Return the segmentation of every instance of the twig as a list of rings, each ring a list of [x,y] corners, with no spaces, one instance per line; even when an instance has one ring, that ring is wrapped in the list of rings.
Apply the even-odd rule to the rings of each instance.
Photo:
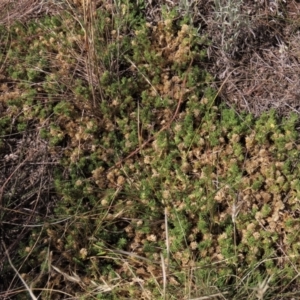
[[[29,293],[31,297],[33,300],[37,300],[37,299],[30,288],[14,266],[11,260],[5,244],[2,240],[1,242],[3,247],[9,263],[12,268],[22,282],[25,287]]]
[[[27,158],[25,158],[23,162],[18,165],[15,169],[9,176],[3,184],[1,188],[0,189],[0,208],[1,208],[3,204],[2,201],[3,194],[5,187],[9,181],[10,181],[12,177],[25,163],[30,157],[29,155]]]
[[[189,300],[209,300],[214,298],[215,297],[224,297],[225,294],[228,294],[228,292],[223,292],[225,293],[218,293],[207,296],[197,297],[199,298],[193,298]]]
[[[162,253],[160,254],[161,260],[162,269],[163,279],[163,299],[166,300],[166,296],[167,280],[166,268],[163,255]]]

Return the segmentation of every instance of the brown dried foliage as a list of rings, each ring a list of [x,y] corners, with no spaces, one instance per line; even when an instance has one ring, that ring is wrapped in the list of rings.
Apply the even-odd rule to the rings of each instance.
[[[31,19],[36,19],[41,17],[45,15],[53,15],[59,13],[62,9],[62,7],[56,4],[52,1],[46,0],[47,1],[31,0],[3,0],[0,4],[0,25],[8,26],[16,21],[25,22]]]
[[[298,28],[300,19],[299,18],[300,5],[296,1],[278,2],[278,6],[274,6],[275,2],[264,1],[253,3],[248,1],[243,5],[241,13],[244,18],[249,18],[249,26],[242,29],[238,32],[238,36],[230,51],[225,51],[219,46],[222,39],[222,24],[216,23],[214,19],[213,8],[204,16],[206,22],[204,31],[209,35],[213,43],[210,49],[210,70],[219,82],[219,87],[226,78],[222,91],[222,97],[229,105],[245,111],[250,112],[257,116],[271,108],[275,109],[281,114],[285,115],[293,111],[299,113],[299,86],[300,66],[298,46],[300,37]]]

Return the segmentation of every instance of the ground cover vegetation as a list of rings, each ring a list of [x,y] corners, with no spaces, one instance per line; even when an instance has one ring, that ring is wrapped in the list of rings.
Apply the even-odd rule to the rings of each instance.
[[[275,1],[272,7],[258,2],[251,5],[246,1],[183,1],[177,2],[120,0],[116,1],[98,1],[24,2],[20,14],[20,2],[8,2],[1,7],[0,64],[0,234],[0,296],[5,299],[150,299],[299,299],[299,203],[300,199],[299,128],[295,89],[299,65],[293,48],[298,34],[299,17],[292,14],[298,6],[296,2]],[[271,66],[264,74],[259,64],[261,78],[254,71],[254,57],[262,59],[267,51],[273,58],[280,54],[285,63],[273,64],[272,68],[281,71],[268,79],[270,86],[262,92],[254,77],[266,85],[266,74],[271,76]],[[264,98],[280,76],[286,76],[286,90],[274,87],[272,96]],[[289,49],[284,47],[283,38],[278,42],[273,30],[291,30],[283,37],[290,38]],[[269,43],[256,28],[259,19],[273,35]]]

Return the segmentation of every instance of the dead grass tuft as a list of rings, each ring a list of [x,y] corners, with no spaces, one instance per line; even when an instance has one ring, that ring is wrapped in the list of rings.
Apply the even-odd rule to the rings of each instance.
[[[4,25],[9,27],[11,24],[17,21],[22,22],[26,22],[32,19],[38,19],[46,15],[53,15],[58,14],[63,11],[63,7],[62,2],[57,2],[61,4],[57,4],[53,1],[49,0],[38,1],[40,0],[3,0],[0,4],[0,25]]]
[[[228,80],[224,85],[221,95],[228,105],[244,111],[250,112],[257,116],[272,108],[282,115],[288,114],[292,111],[299,113],[299,80],[300,70],[298,45],[299,41],[299,32],[298,28],[299,20],[295,15],[295,11],[299,11],[299,6],[296,1],[281,1],[277,1],[269,5],[267,1],[261,3],[245,2],[241,7],[240,15],[242,19],[248,19],[248,23],[235,29],[233,25],[225,33],[222,29],[223,25],[217,21],[213,12],[208,12],[205,18],[207,26],[204,30],[210,36],[212,43],[210,50],[210,70],[215,76],[220,85],[228,75]],[[231,44],[229,48],[219,47],[227,41]]]

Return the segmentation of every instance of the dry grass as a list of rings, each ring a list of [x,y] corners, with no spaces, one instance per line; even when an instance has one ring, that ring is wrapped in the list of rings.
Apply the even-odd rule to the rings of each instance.
[[[61,68],[59,82],[67,86],[70,91],[55,95],[55,102],[68,99],[78,113],[73,120],[58,118],[57,123],[63,123],[71,140],[64,141],[55,148],[48,144],[40,137],[40,130],[48,127],[48,118],[42,125],[28,120],[27,127],[13,135],[9,133],[0,137],[6,142],[1,158],[0,190],[1,228],[0,267],[7,260],[13,272],[6,275],[9,279],[0,287],[2,299],[9,299],[27,292],[32,299],[95,299],[109,297],[140,299],[228,299],[234,294],[226,288],[231,285],[223,275],[216,279],[214,272],[235,260],[239,261],[239,246],[240,213],[245,216],[249,208],[243,199],[251,194],[244,190],[234,198],[224,188],[226,199],[222,209],[230,215],[233,228],[234,257],[224,259],[220,253],[211,253],[215,261],[208,265],[196,266],[201,254],[197,253],[193,234],[187,235],[185,225],[178,215],[169,213],[177,204],[179,213],[183,204],[173,199],[173,205],[168,204],[169,190],[173,183],[169,181],[162,197],[166,196],[164,209],[159,219],[154,219],[149,231],[145,233],[139,230],[143,223],[141,216],[131,216],[131,210],[136,196],[130,194],[130,190],[124,191],[124,186],[128,185],[133,191],[138,192],[142,184],[135,178],[144,174],[136,165],[141,162],[138,157],[145,157],[154,149],[154,153],[163,160],[167,150],[156,142],[161,136],[177,130],[175,126],[184,120],[186,99],[196,88],[187,87],[189,71],[196,63],[191,59],[182,79],[177,82],[177,94],[172,93],[162,85],[154,84],[145,62],[139,64],[125,56],[127,67],[121,66],[121,49],[116,46],[116,55],[105,63],[97,53],[97,45],[100,36],[104,50],[114,39],[118,41],[138,33],[128,30],[125,37],[119,30],[99,32],[96,10],[103,9],[110,12],[111,20],[105,20],[110,24],[124,17],[129,29],[130,19],[126,20],[128,5],[119,6],[113,1],[62,1],[55,4],[51,1],[2,1],[0,5],[0,23],[9,28],[15,20],[25,24],[32,19],[37,21],[45,15],[59,15],[66,9],[71,17],[74,27],[69,28],[75,47],[69,46],[68,53],[75,63],[63,65],[64,60],[53,52],[49,52],[49,60],[55,68]],[[171,51],[178,51],[182,44],[178,36],[186,34],[182,28],[174,40],[162,47],[165,31],[159,27],[168,23],[160,23],[166,13],[162,11],[163,4],[168,14],[175,8],[179,13],[179,19],[185,16],[188,24],[198,29],[193,35],[207,34],[212,42],[209,51],[210,56],[201,67],[206,64],[217,80],[209,85],[216,87],[217,92],[208,108],[214,110],[217,97],[239,111],[246,111],[258,116],[274,106],[281,115],[294,111],[298,113],[300,58],[297,48],[299,43],[298,18],[294,10],[299,8],[295,1],[274,8],[253,4],[244,4],[240,15],[234,14],[234,22],[245,16],[250,20],[237,30],[233,48],[224,47],[229,34],[220,29],[214,6],[216,1],[194,1],[150,1],[145,4],[144,13],[150,28],[159,38],[158,47],[169,61],[174,56]],[[68,165],[63,166],[60,160],[67,153],[78,165],[84,152],[92,154],[92,136],[82,132],[85,124],[93,117],[109,131],[113,131],[115,120],[104,124],[96,108],[106,100],[104,91],[100,82],[106,70],[119,78],[126,73],[143,78],[152,96],[157,96],[161,103],[168,96],[172,95],[176,105],[161,112],[154,112],[155,126],[160,126],[156,133],[146,130],[142,120],[142,105],[139,101],[136,122],[138,143],[116,160],[115,149],[107,149],[101,145],[106,152],[101,155],[106,164],[111,163],[105,172],[99,167],[90,172],[90,178],[78,179],[78,187],[85,180],[95,185],[87,191],[92,194],[103,186],[108,188],[102,194],[98,193],[97,207],[83,201],[76,204],[75,215],[62,215],[60,219],[52,219],[56,205],[61,202],[59,193],[54,189],[53,168],[59,164],[66,179],[71,172]],[[260,278],[255,272],[269,260],[265,258],[244,273],[235,267],[235,294],[234,299],[291,299],[298,296],[298,266],[286,250],[285,240],[281,239],[275,244],[282,254],[269,259],[283,265],[288,264],[296,275],[290,283],[281,286],[281,296],[273,295],[274,276],[266,274]],[[120,230],[128,233],[128,250],[117,249],[105,243],[98,245],[95,237],[109,229],[107,224],[117,224]],[[78,79],[82,80],[90,92],[89,102],[75,101],[74,82]],[[185,247],[184,251],[171,251],[175,238],[169,225],[177,222]],[[22,95],[23,91],[10,91],[6,82],[1,87],[3,115],[7,98],[13,99]],[[203,154],[196,153],[197,160],[216,161],[215,153],[224,151],[213,147]],[[274,162],[254,150],[253,158],[243,171],[251,169],[255,159],[262,159],[269,166]],[[16,249],[20,241],[26,245],[28,239],[35,242],[23,250],[27,253],[21,260]],[[144,254],[143,244],[157,241],[157,253]],[[115,266],[106,276],[101,274],[99,267],[102,263]],[[64,248],[68,239],[76,230],[80,233],[70,248]],[[150,171],[149,162],[143,166],[151,181],[157,174]],[[39,267],[32,264],[32,254],[39,252]],[[72,255],[78,252],[82,263],[74,263]],[[193,155],[192,141],[188,147],[187,155]],[[187,161],[182,170],[192,168],[189,164],[196,163]],[[93,248],[98,254],[89,255],[87,248]],[[193,176],[203,179],[196,167]],[[39,100],[46,103],[47,97],[39,94]],[[260,222],[261,230],[267,232],[268,228]],[[5,61],[1,61],[1,70],[6,69]],[[84,213],[79,210],[84,204],[87,209]],[[212,214],[208,218],[210,223],[216,217]],[[81,34],[75,37],[77,25]],[[29,266],[24,273],[19,272],[25,266]],[[86,270],[82,262],[86,263],[90,269]],[[283,213],[278,219],[283,223]],[[202,119],[196,132],[201,128]],[[114,156],[114,164],[109,160]],[[213,183],[219,185],[218,178]],[[164,72],[170,72],[166,66]],[[120,99],[108,99],[116,102]],[[138,199],[139,205],[144,202]],[[258,283],[253,287],[253,281]]]
[[[17,1],[13,0],[3,0],[0,4],[0,25],[4,25],[9,27],[12,23],[17,22],[26,22],[29,20],[34,19],[38,20],[41,17],[45,15],[52,15],[60,13],[64,8],[64,6],[57,3],[62,3],[65,1],[54,3],[54,1],[48,0],[38,1],[40,0],[21,0]]]
[[[222,91],[222,96],[230,106],[235,107],[239,110],[247,111],[257,116],[263,112],[273,108],[281,114],[285,115],[293,111],[298,113],[298,102],[299,94],[297,86],[299,85],[299,65],[298,52],[295,47],[299,38],[299,32],[296,28],[299,21],[295,15],[295,11],[299,11],[299,5],[294,1],[275,1],[278,5],[274,7],[266,2],[262,4],[256,3],[244,3],[239,10],[239,20],[249,20],[244,24],[240,25],[238,17],[226,32],[221,31],[213,13],[208,13],[205,18],[207,25],[206,31],[213,41],[210,52],[212,65],[210,69],[216,76],[217,81],[221,84],[226,76],[230,74],[229,79]],[[230,49],[220,46],[234,34],[235,39],[230,42]]]

